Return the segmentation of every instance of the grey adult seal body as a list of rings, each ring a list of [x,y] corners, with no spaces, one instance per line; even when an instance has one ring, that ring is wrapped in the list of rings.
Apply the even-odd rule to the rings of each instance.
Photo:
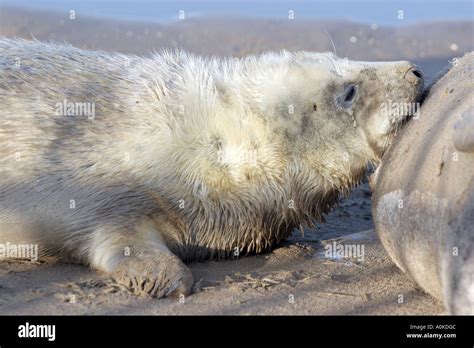
[[[407,273],[426,291],[443,302],[450,313],[459,314],[474,314],[474,92],[474,54],[470,53],[464,57],[456,59],[453,67],[431,87],[426,99],[421,108],[419,118],[410,122],[385,155],[371,183],[373,190],[373,215],[378,235],[386,249],[396,264]]]
[[[341,194],[359,181],[368,163],[375,161],[390,142],[394,131],[406,115],[387,115],[382,104],[390,101],[408,103],[415,102],[423,83],[418,72],[410,62],[371,63],[342,60],[331,54],[279,52],[240,59],[203,58],[180,52],[157,54],[149,58],[85,51],[69,46],[3,39],[0,43],[0,120],[0,179],[0,241],[37,243],[43,252],[84,263],[113,275],[117,280],[133,287],[136,291],[158,296],[189,292],[193,276],[183,262],[213,258],[219,259],[269,250],[289,235],[295,227],[319,220]]]

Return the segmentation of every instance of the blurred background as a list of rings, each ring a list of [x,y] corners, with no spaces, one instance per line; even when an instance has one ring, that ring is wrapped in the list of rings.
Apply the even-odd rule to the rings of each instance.
[[[0,0],[0,35],[59,42],[67,42],[79,47],[145,55],[163,48],[181,48],[204,55],[233,56],[239,57],[264,51],[281,49],[296,50],[335,51],[338,56],[361,60],[388,60],[409,59],[420,65],[428,79],[432,79],[452,59],[474,49],[474,0],[293,0],[233,0],[227,1],[169,0]]]

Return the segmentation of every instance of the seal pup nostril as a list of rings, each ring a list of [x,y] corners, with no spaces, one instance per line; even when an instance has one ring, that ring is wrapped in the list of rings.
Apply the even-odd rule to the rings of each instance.
[[[422,73],[417,67],[411,66],[405,73],[402,77],[412,83],[418,83],[423,80],[423,76]]]
[[[411,71],[413,75],[414,74],[417,77],[421,79],[423,77],[421,71],[420,71],[416,69],[412,69]]]

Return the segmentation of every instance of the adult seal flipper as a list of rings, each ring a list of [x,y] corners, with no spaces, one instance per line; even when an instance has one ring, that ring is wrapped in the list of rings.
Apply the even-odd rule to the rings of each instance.
[[[371,179],[373,194],[373,214],[377,232],[383,244],[394,262],[414,279],[424,290],[444,302],[448,312],[455,314],[474,314],[474,126],[474,54],[470,53],[461,58],[455,60],[451,69],[432,86],[421,108],[419,116],[407,124],[403,132],[386,153],[381,164]]]

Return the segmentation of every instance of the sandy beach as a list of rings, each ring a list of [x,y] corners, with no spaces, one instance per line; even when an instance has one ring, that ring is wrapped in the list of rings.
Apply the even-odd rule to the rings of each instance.
[[[443,305],[425,293],[391,262],[371,228],[369,191],[366,184],[356,190],[327,217],[327,223],[319,225],[319,230],[305,230],[304,234],[297,232],[281,246],[267,254],[245,257],[234,261],[194,263],[190,266],[196,281],[192,294],[185,298],[150,299],[136,296],[104,275],[90,270],[85,266],[61,263],[53,258],[39,262],[21,261],[9,261],[0,263],[0,313],[40,315],[53,314],[77,315],[81,314],[134,315],[174,314],[183,315],[312,315],[358,315],[370,314],[389,315],[444,314]],[[333,254],[329,254],[326,245],[358,245],[364,248],[363,261],[358,257],[342,259]]]

